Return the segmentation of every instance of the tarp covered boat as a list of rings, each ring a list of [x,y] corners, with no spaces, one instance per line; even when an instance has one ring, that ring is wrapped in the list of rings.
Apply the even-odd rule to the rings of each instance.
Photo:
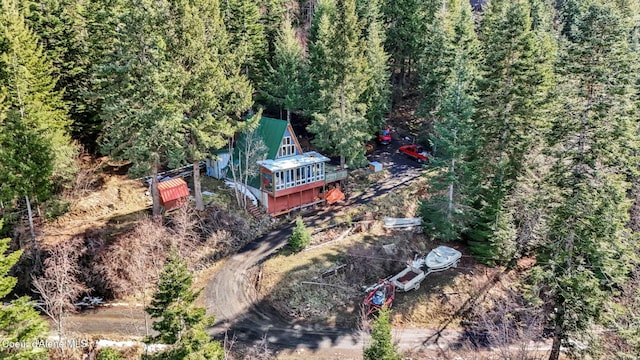
[[[454,249],[446,246],[439,246],[432,250],[426,257],[424,263],[430,272],[445,270],[456,266],[460,259],[462,255],[460,251]]]

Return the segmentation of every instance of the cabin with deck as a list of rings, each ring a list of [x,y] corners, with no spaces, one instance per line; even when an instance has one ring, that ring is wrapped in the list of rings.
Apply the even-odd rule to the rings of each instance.
[[[256,134],[261,138],[266,148],[263,160],[257,161],[260,175],[250,178],[248,182],[248,189],[259,201],[264,210],[269,214],[276,216],[293,210],[315,205],[325,202],[324,195],[329,188],[337,187],[338,183],[347,178],[347,170],[339,169],[328,164],[330,159],[315,151],[304,152],[298,140],[290,123],[284,120],[262,117],[256,130]],[[213,170],[206,173],[213,173],[222,166],[214,161],[207,164]],[[242,148],[246,141],[242,133],[237,142],[238,148]],[[229,162],[226,157],[218,154],[221,161]],[[235,149],[233,158],[239,158],[239,151]],[[231,176],[229,171],[226,176]]]

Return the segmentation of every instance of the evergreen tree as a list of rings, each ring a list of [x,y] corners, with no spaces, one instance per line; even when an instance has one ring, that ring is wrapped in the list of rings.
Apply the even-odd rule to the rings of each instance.
[[[433,94],[439,104],[431,140],[434,150],[434,158],[430,162],[430,187],[431,196],[421,204],[420,213],[434,236],[445,241],[457,239],[465,229],[471,217],[469,200],[473,192],[470,185],[472,176],[469,172],[465,162],[467,154],[473,146],[475,139],[471,126],[475,108],[475,80],[478,73],[479,45],[474,29],[470,6],[463,0],[454,0],[449,2],[449,6],[446,12],[446,21],[451,23],[451,30],[447,35],[445,47],[450,48],[450,51],[440,53],[444,56],[452,55],[452,59],[434,61],[440,63],[451,62],[451,69],[442,86],[443,90],[441,95]]]
[[[183,107],[184,119],[182,126],[185,137],[186,158],[192,163],[193,167],[196,207],[199,211],[204,209],[201,190],[199,162],[208,157],[210,149],[218,149],[224,147],[228,137],[233,135],[236,129],[232,120],[251,107],[253,90],[245,76],[241,72],[238,56],[233,54],[220,12],[218,0],[174,1],[166,16],[165,29],[168,46],[169,58],[183,74],[183,80],[180,86],[180,103]]]
[[[98,135],[97,110],[89,101],[86,95],[90,88],[90,81],[92,64],[97,60],[92,54],[91,48],[95,45],[89,42],[91,36],[87,26],[87,17],[92,15],[87,14],[87,6],[96,6],[85,0],[35,0],[24,2],[29,5],[24,9],[29,27],[34,31],[47,56],[51,59],[53,75],[57,79],[56,90],[63,91],[63,97],[68,105],[69,113],[72,121],[71,126],[74,138],[81,140],[88,148],[93,150],[95,146],[95,141]]]
[[[193,284],[193,279],[184,260],[178,257],[176,253],[172,252],[167,260],[159,279],[158,288],[149,307],[144,310],[153,318],[158,320],[153,323],[153,328],[158,334],[145,340],[146,343],[160,343],[170,345],[167,350],[151,355],[145,355],[143,359],[198,359],[207,360],[224,359],[224,352],[219,342],[212,341],[205,328],[213,324],[214,319],[205,315],[205,308],[195,307],[194,303],[200,292],[194,292],[191,288]]]
[[[261,22],[264,27],[265,40],[268,47],[268,51],[266,55],[266,59],[272,59],[275,54],[275,45],[284,22],[287,21],[291,21],[290,17],[290,13],[288,17],[288,10],[289,0],[262,0],[262,9]]]
[[[569,336],[582,337],[595,321],[601,319],[607,303],[625,281],[638,260],[636,256],[638,248],[634,237],[626,227],[628,220],[630,179],[637,177],[638,163],[637,108],[633,102],[637,95],[635,88],[638,70],[638,57],[629,43],[633,23],[624,10],[611,3],[589,2],[573,20],[571,31],[562,43],[563,49],[558,67],[560,78],[558,93],[561,105],[558,109],[549,138],[556,161],[548,178],[553,188],[547,242],[539,252],[538,267],[532,277],[539,285],[543,298],[552,304],[550,317],[554,331],[550,359],[558,359],[561,345],[566,344]]]
[[[299,252],[305,248],[310,244],[311,240],[311,234],[304,224],[302,218],[298,217],[296,220],[296,225],[289,240],[289,244],[295,252]]]
[[[385,35],[382,26],[380,8],[380,0],[370,0],[367,5],[367,11],[366,15],[367,24],[365,28],[366,40],[366,45],[365,54],[367,65],[367,81],[366,88],[363,94],[364,100],[367,106],[367,113],[366,117],[370,127],[370,133],[373,133],[383,127],[386,122],[386,117],[390,109],[390,73],[388,65],[389,57],[384,49]]]
[[[304,56],[304,51],[296,37],[295,31],[289,21],[285,20],[276,40],[274,55],[267,64],[267,73],[266,78],[262,86],[267,100],[271,103],[286,111],[286,118],[289,123],[291,120],[291,111],[302,108],[303,104],[304,88],[304,82],[306,70],[306,60]]]
[[[2,0],[0,15],[0,87],[5,96],[6,112],[9,122],[18,117],[27,129],[33,130],[43,137],[46,145],[50,147],[53,158],[53,180],[59,183],[69,180],[75,171],[73,159],[76,152],[68,134],[69,121],[65,105],[60,92],[55,90],[56,82],[53,77],[51,64],[38,43],[38,39],[27,26],[18,6],[16,0]]]
[[[417,59],[422,52],[425,29],[425,25],[427,22],[424,6],[434,2],[426,2],[418,0],[385,0],[382,7],[386,32],[386,37],[385,48],[391,58],[392,86],[393,84],[395,94],[402,94],[406,86],[411,80],[411,74],[412,70],[416,65]]]
[[[319,53],[312,57],[311,67],[315,67],[314,59],[326,62],[329,68],[313,74],[320,85],[317,99],[323,99],[328,107],[325,111],[314,112],[312,124],[307,128],[315,135],[314,142],[321,148],[341,157],[341,167],[347,162],[354,165],[358,165],[365,161],[364,154],[366,141],[370,138],[370,130],[365,116],[367,112],[366,104],[362,102],[362,95],[366,82],[366,61],[364,55],[360,24],[356,12],[354,0],[337,0],[335,10],[334,29],[328,28],[329,39],[319,37],[315,39],[318,44],[312,50]],[[316,34],[321,35],[324,31],[325,20],[321,19]],[[331,21],[328,11],[323,11],[321,16]],[[345,133],[351,135],[345,138]]]
[[[424,35],[421,41],[424,45],[423,50],[419,55],[418,61],[419,75],[419,87],[421,95],[420,113],[424,116],[431,118],[437,117],[444,95],[445,87],[453,65],[454,51],[450,42],[453,35],[452,21],[454,21],[456,9],[451,9],[450,4],[460,6],[453,1],[445,1],[441,2],[434,1],[427,4],[425,11]]]
[[[74,116],[74,135],[87,146],[89,151],[99,153],[99,141],[104,125],[103,108],[105,101],[101,88],[109,83],[101,83],[102,64],[109,58],[114,51],[114,40],[123,35],[119,34],[120,26],[120,21],[123,11],[125,0],[105,0],[103,1],[89,1],[82,12],[87,35],[87,46],[83,49],[90,64],[85,70],[88,74],[88,83],[86,87],[78,90],[81,101],[74,104],[77,110]]]
[[[3,344],[30,343],[34,341],[43,339],[47,336],[48,328],[46,323],[39,316],[38,312],[34,309],[33,304],[27,296],[13,300],[8,304],[0,301],[0,340]],[[12,268],[19,260],[23,251],[7,253],[9,246],[10,239],[0,239],[0,300],[6,298],[11,292],[17,283],[17,279],[7,275]],[[9,360],[28,359],[47,359],[47,354],[46,348],[33,346],[27,347],[17,347],[1,346],[0,351],[0,358]]]
[[[170,166],[175,166],[184,160],[183,138],[181,131],[184,119],[184,105],[180,103],[185,79],[185,71],[176,65],[167,46],[167,41],[163,26],[170,3],[152,4],[146,0],[128,0],[123,2],[123,13],[120,18],[121,29],[112,41],[114,45],[111,52],[97,70],[99,93],[104,99],[102,115],[104,128],[100,138],[101,150],[116,159],[129,160],[135,163],[130,172],[137,175],[150,173],[154,215],[160,215],[160,207],[157,178],[160,167],[168,162]]]
[[[548,93],[553,83],[552,68],[555,51],[550,34],[534,30],[532,26],[529,3],[523,0],[515,1],[496,0],[491,2],[483,20],[482,29],[482,42],[485,59],[482,68],[483,75],[478,84],[479,92],[477,119],[473,126],[473,131],[478,140],[471,149],[469,159],[472,173],[476,174],[475,184],[477,188],[474,206],[479,212],[477,218],[469,232],[471,250],[485,260],[494,259],[500,261],[511,259],[516,250],[515,238],[497,235],[515,234],[516,229],[508,203],[515,187],[526,169],[525,159],[535,145],[541,143],[548,123],[544,115],[545,105],[548,101]]]
[[[250,78],[255,81],[259,80],[261,74],[260,70],[261,66],[261,62],[265,60],[266,55],[265,50],[267,46],[263,25],[260,18],[260,13],[257,1],[251,0],[226,0],[221,2],[224,23],[229,34],[230,38],[229,44],[237,53],[246,75]]]
[[[371,334],[371,339],[372,343],[364,350],[364,360],[399,360],[402,358],[395,347],[392,341],[390,318],[390,311],[387,309],[383,309],[378,312],[377,317],[374,322]]]
[[[334,19],[336,11],[335,0],[319,0],[314,13],[310,31],[308,48],[309,56],[309,67],[308,78],[305,85],[310,98],[306,103],[305,110],[308,114],[312,114],[316,112],[328,112],[331,103],[330,94],[330,89],[336,88],[336,78],[332,64],[332,41],[334,30]]]

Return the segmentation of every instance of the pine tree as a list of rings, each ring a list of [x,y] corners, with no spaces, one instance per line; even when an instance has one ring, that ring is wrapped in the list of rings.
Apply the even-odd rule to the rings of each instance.
[[[217,0],[207,1],[176,1],[166,15],[165,29],[172,29],[166,32],[169,58],[181,72],[184,78],[180,86],[180,103],[184,108],[184,119],[182,127],[185,137],[186,158],[193,164],[195,205],[198,210],[203,210],[199,163],[208,157],[210,149],[219,149],[226,145],[228,137],[233,135],[236,129],[232,121],[251,107],[253,90],[244,74],[241,74],[241,67],[237,56],[232,53],[228,35],[225,30]]]
[[[251,0],[226,0],[221,2],[224,22],[230,38],[229,45],[235,50],[238,55],[246,76],[255,81],[259,80],[261,73],[261,62],[265,60],[266,53],[265,52],[267,45],[264,31],[264,27],[260,19],[260,13],[257,1]]]
[[[205,315],[205,308],[195,307],[194,303],[200,292],[194,292],[191,288],[193,284],[193,279],[184,260],[178,257],[176,253],[172,252],[167,260],[158,283],[158,289],[154,296],[150,306],[144,310],[152,317],[159,320],[153,323],[153,328],[158,334],[145,340],[146,343],[160,343],[170,345],[167,350],[151,355],[145,355],[143,359],[198,359],[207,360],[224,358],[224,352],[220,344],[212,340],[206,331],[206,327],[213,324],[214,319]]]
[[[440,2],[435,1],[427,3],[425,15],[424,34],[421,41],[424,45],[423,50],[419,55],[418,61],[419,77],[419,87],[421,95],[420,114],[430,118],[437,117],[444,96],[445,87],[453,65],[454,51],[450,43],[453,33],[452,23],[455,9],[450,8],[449,3],[455,3],[446,1]]]
[[[370,0],[367,5],[367,11],[365,15],[367,22],[365,29],[366,39],[366,43],[365,56],[367,64],[367,81],[366,88],[363,94],[364,101],[367,106],[367,112],[366,117],[370,127],[370,133],[373,133],[383,127],[386,122],[386,117],[390,109],[390,73],[388,65],[389,57],[384,48],[385,35],[382,26],[380,8],[380,0]]]
[[[265,40],[268,47],[268,50],[266,55],[266,59],[272,59],[275,54],[275,45],[284,22],[287,21],[291,21],[291,15],[288,10],[289,0],[262,0],[262,10],[261,21],[264,27]]]
[[[26,127],[34,130],[43,136],[53,155],[53,180],[59,183],[66,181],[72,176],[75,170],[73,161],[76,151],[68,134],[69,121],[65,105],[60,92],[55,90],[56,82],[53,77],[51,64],[38,43],[38,39],[26,25],[24,18],[15,0],[3,0],[1,4],[2,8],[0,12],[0,86],[3,90],[7,106],[7,118],[19,117]]]
[[[311,240],[311,234],[304,224],[302,218],[298,217],[296,220],[296,225],[293,231],[288,243],[296,253],[306,248],[310,244]]]
[[[105,63],[105,59],[110,57],[114,49],[113,39],[119,38],[120,22],[126,0],[105,0],[103,1],[89,1],[81,12],[87,35],[87,46],[83,49],[90,64],[86,70],[88,74],[88,84],[79,90],[79,95],[82,100],[73,104],[77,109],[71,112],[76,111],[73,124],[74,134],[91,152],[99,153],[99,141],[103,128],[105,119],[102,115],[105,100],[101,90],[105,84],[101,84],[100,80],[103,68],[101,64]]]
[[[304,56],[304,50],[298,41],[294,30],[289,20],[285,20],[282,24],[280,31],[276,40],[274,54],[270,61],[267,64],[266,78],[262,86],[265,97],[271,103],[286,111],[286,117],[287,121],[291,122],[291,111],[302,108],[303,104],[304,88],[304,82],[306,70],[306,60]]]
[[[175,166],[184,160],[183,138],[181,131],[185,115],[184,106],[181,102],[182,85],[185,81],[185,72],[176,65],[167,48],[167,42],[162,25],[166,20],[167,7],[171,4],[165,3],[160,6],[153,5],[146,0],[128,0],[123,3],[123,14],[121,18],[121,30],[113,41],[114,45],[112,52],[104,59],[97,72],[100,88],[99,93],[104,99],[102,115],[104,126],[100,141],[102,151],[117,159],[129,160],[135,163],[129,172],[138,175],[150,173],[154,215],[160,215],[160,206],[157,179],[157,175],[161,166],[167,163],[171,166]]]
[[[0,302],[0,341],[4,344],[30,343],[36,340],[41,340],[47,336],[48,328],[46,323],[39,316],[38,312],[34,309],[33,304],[28,297],[22,297],[7,303]],[[6,298],[11,292],[17,283],[17,279],[8,275],[9,271],[20,259],[22,251],[6,253],[9,247],[10,239],[0,239],[0,300]],[[46,347],[15,347],[1,346],[0,351],[0,358],[9,360],[28,359],[47,359]],[[0,221],[0,230],[3,225]]]
[[[638,263],[636,241],[627,226],[628,220],[630,179],[637,177],[637,152],[638,146],[636,92],[638,56],[629,44],[633,23],[623,10],[610,3],[590,2],[576,16],[571,31],[562,43],[563,49],[557,70],[560,75],[558,94],[560,102],[549,139],[556,161],[548,178],[553,189],[546,245],[539,252],[538,266],[533,277],[543,291],[543,298],[553,304],[550,316],[554,332],[553,343],[550,359],[558,359],[561,345],[566,343],[570,336],[582,336],[602,315],[607,303],[628,277],[633,266]]]
[[[316,99],[322,99],[329,108],[314,113],[312,123],[307,129],[315,135],[314,143],[322,149],[330,151],[341,158],[341,167],[348,162],[353,165],[360,165],[364,160],[365,142],[371,137],[366,119],[366,104],[362,102],[362,95],[366,82],[366,61],[364,55],[360,24],[356,12],[354,0],[337,0],[335,10],[334,29],[324,27],[332,18],[329,11],[322,11],[321,16],[327,20],[321,18],[318,24],[316,35],[328,36],[328,38],[317,36],[312,50],[317,53],[312,56],[311,63],[312,68],[319,62],[327,63],[328,68],[312,73],[312,79],[320,84]],[[350,137],[344,137],[345,132]]]
[[[0,138],[0,199],[5,202],[11,204],[18,200],[25,199],[31,233],[32,249],[36,255],[35,232],[31,204],[32,200],[45,201],[50,194],[53,184],[63,182],[74,173],[73,159],[75,151],[67,132],[68,121],[66,111],[59,92],[54,90],[55,82],[51,75],[51,66],[38,44],[37,39],[27,27],[16,3],[12,0],[3,0],[0,4],[1,9],[0,16],[0,123],[2,130]]]
[[[374,322],[371,334],[371,339],[372,343],[364,350],[364,360],[399,360],[402,358],[398,353],[392,341],[390,318],[390,311],[387,309],[383,309],[378,312],[377,317]]]
[[[386,32],[386,37],[385,48],[392,60],[391,61],[392,84],[394,89],[394,94],[401,94],[412,79],[412,70],[416,65],[417,59],[422,52],[423,44],[423,37],[425,33],[425,25],[428,21],[426,17],[424,6],[434,2],[426,2],[418,0],[385,0],[382,7]]]
[[[548,33],[533,31],[528,0],[510,1],[497,0],[491,2],[483,20],[482,31],[482,41],[485,58],[482,67],[483,76],[478,84],[479,91],[478,114],[473,130],[478,139],[470,155],[471,171],[476,173],[477,196],[473,206],[480,212],[469,233],[471,250],[484,259],[509,260],[514,255],[515,239],[495,234],[514,234],[516,224],[509,219],[509,202],[515,188],[526,167],[525,159],[535,145],[541,143],[543,134],[548,125],[544,111],[553,82],[552,71],[555,49]]]
[[[332,64],[332,41],[334,30],[334,20],[336,9],[335,0],[320,0],[316,6],[310,31],[308,48],[309,56],[309,69],[307,81],[305,81],[306,93],[310,94],[309,99],[306,103],[304,110],[310,115],[316,112],[328,112],[332,100],[330,97],[330,89],[336,88],[336,78]]]
[[[89,102],[86,95],[90,88],[91,68],[96,59],[92,54],[93,43],[89,42],[92,34],[87,25],[87,17],[94,15],[87,12],[87,7],[96,6],[85,0],[34,0],[25,2],[25,16],[29,26],[38,37],[40,43],[53,65],[53,76],[57,79],[56,90],[61,91],[64,99],[68,105],[69,114],[72,121],[71,126],[74,138],[82,141],[88,148],[93,150],[97,136],[97,110],[94,105]]]
[[[466,228],[468,222],[471,218],[469,200],[473,191],[471,187],[473,183],[466,162],[467,154],[473,146],[475,138],[472,132],[472,121],[475,109],[475,80],[478,73],[479,45],[475,32],[470,7],[465,0],[454,0],[449,2],[446,14],[446,22],[451,24],[450,31],[446,33],[446,42],[443,46],[451,49],[440,54],[451,59],[433,60],[438,63],[451,63],[451,69],[443,80],[441,95],[432,94],[438,104],[434,129],[431,139],[435,157],[430,162],[430,198],[421,204],[420,212],[431,232],[435,237],[446,241],[457,239]]]

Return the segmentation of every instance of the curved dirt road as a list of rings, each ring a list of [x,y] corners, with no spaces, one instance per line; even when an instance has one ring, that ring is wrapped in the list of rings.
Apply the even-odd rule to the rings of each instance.
[[[282,317],[265,302],[258,299],[255,287],[255,274],[256,266],[285,245],[291,233],[294,223],[288,223],[253,241],[223,263],[209,282],[205,290],[205,298],[207,311],[215,316],[217,323],[211,330],[213,335],[222,338],[225,334],[245,344],[258,344],[267,342],[269,346],[281,349],[302,349],[315,351],[330,350],[330,358],[335,358],[335,354],[340,353],[339,358],[350,358],[349,353],[355,353],[357,358],[362,356],[360,352],[363,347],[362,337],[359,331],[355,329],[325,328],[302,323],[292,323]],[[396,188],[406,185],[419,176],[419,168],[410,161],[400,159],[391,163],[385,164],[391,173],[390,177],[372,185],[366,192],[351,197],[345,207],[356,204],[363,204]],[[400,338],[407,338],[403,343],[407,345],[423,340],[434,332],[423,330],[399,330]],[[314,225],[329,220],[336,209],[305,217],[306,225]],[[326,358],[315,353],[314,358]],[[390,154],[388,158],[400,156]]]

